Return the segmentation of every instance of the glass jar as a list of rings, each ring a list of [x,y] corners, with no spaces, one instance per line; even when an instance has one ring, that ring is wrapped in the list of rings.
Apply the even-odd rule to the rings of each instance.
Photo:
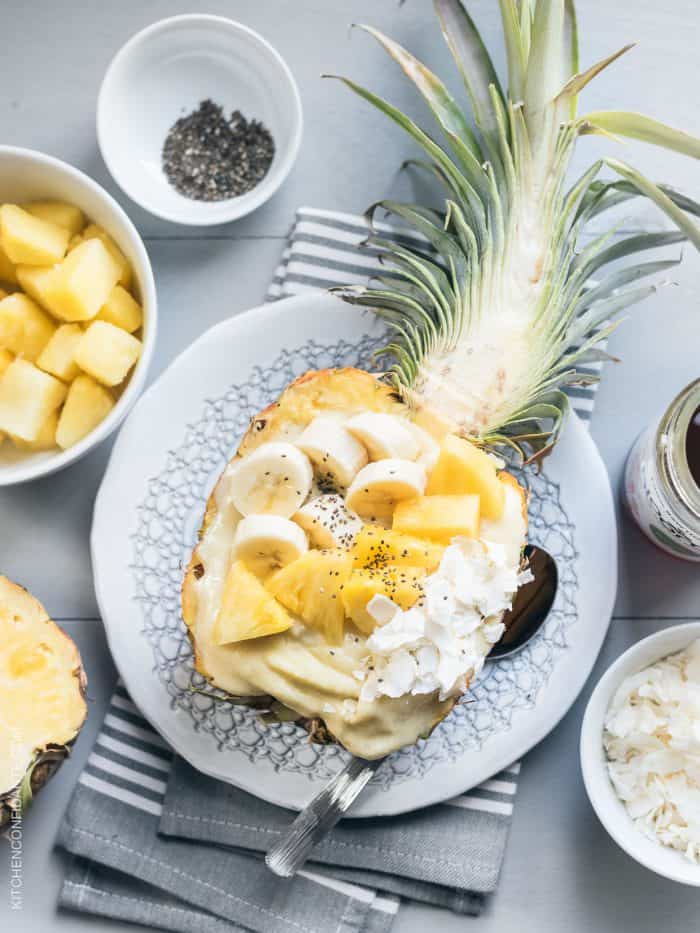
[[[692,437],[700,438],[697,427],[693,428],[700,404],[700,378],[680,393],[661,417],[640,435],[629,454],[624,477],[624,494],[629,510],[642,531],[660,548],[678,558],[700,562],[700,487],[693,476],[688,459],[689,430],[693,431]]]

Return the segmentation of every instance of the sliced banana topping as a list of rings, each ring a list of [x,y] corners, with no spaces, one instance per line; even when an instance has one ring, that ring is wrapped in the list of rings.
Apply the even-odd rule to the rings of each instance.
[[[406,426],[411,432],[418,446],[418,453],[413,459],[425,466],[428,471],[432,469],[435,465],[439,456],[440,448],[434,437],[418,425],[411,421],[407,421]]]
[[[409,429],[407,420],[386,413],[364,412],[349,419],[346,425],[347,429],[366,447],[371,461],[375,461],[388,458],[396,458],[415,460],[419,451],[419,444]]]
[[[244,518],[239,522],[233,540],[231,557],[232,561],[240,560],[257,575],[263,577],[275,570],[292,562],[308,550],[308,543],[305,533],[299,525],[289,519],[276,515],[252,515]]]
[[[340,547],[350,548],[363,525],[362,519],[348,508],[342,496],[335,494],[324,494],[310,501],[294,514],[293,519],[307,534],[312,547],[323,549]]]
[[[309,494],[313,479],[313,469],[307,456],[295,445],[284,442],[269,442],[262,445],[231,467],[228,483],[228,490],[234,505],[243,515],[262,514],[280,515],[287,519],[297,511]]]
[[[423,465],[409,460],[394,458],[389,458],[369,464],[360,470],[347,491],[345,504],[367,520],[390,521],[396,503],[404,499],[417,497],[424,493],[427,481],[426,469]]]
[[[322,415],[315,418],[305,429],[296,441],[297,445],[313,462],[321,488],[346,489],[358,472],[368,461],[366,448],[347,430],[337,417],[330,415]]]

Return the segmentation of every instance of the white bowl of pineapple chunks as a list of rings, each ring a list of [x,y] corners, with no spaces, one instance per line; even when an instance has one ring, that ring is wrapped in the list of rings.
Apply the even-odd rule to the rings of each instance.
[[[55,472],[80,458],[114,431],[140,394],[154,349],[156,332],[156,295],[151,265],[138,232],[118,204],[88,176],[55,158],[29,150],[0,145],[0,487],[20,483]]]

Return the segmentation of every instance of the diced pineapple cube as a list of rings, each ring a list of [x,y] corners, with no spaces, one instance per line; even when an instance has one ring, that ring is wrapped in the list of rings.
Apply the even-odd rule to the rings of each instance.
[[[58,421],[58,411],[53,411],[42,425],[38,434],[34,441],[25,441],[16,436],[12,436],[12,439],[18,449],[30,451],[41,451],[50,450],[56,447],[56,433]]]
[[[403,609],[409,609],[423,594],[422,581],[427,573],[426,568],[391,564],[373,569],[354,569],[343,590],[342,598],[345,611],[359,629],[366,634],[371,634],[376,625],[376,621],[367,610],[367,605],[375,595],[385,595]]]
[[[13,284],[17,284],[18,281],[15,267],[3,249],[1,241],[0,242],[0,281],[2,281]]]
[[[215,645],[224,645],[254,638],[276,634],[289,629],[293,624],[293,619],[265,588],[258,579],[240,560],[233,563],[229,569],[224,586],[222,603],[213,627],[212,636]]]
[[[13,354],[8,351],[8,350],[0,348],[0,378],[8,367],[14,358]]]
[[[17,279],[24,292],[50,312],[53,313],[48,303],[46,292],[49,281],[54,272],[55,266],[38,266],[18,265],[16,268]]]
[[[79,324],[66,324],[58,327],[49,341],[42,351],[37,360],[37,365],[43,370],[66,382],[72,382],[79,374],[79,369],[74,359],[75,350],[83,335],[83,331]]]
[[[120,268],[100,239],[91,239],[75,248],[42,282],[44,301],[54,315],[69,322],[93,319],[107,300],[119,278]]]
[[[393,515],[393,530],[447,544],[456,536],[478,537],[479,531],[480,507],[478,495],[429,495],[415,498],[398,503]]]
[[[25,210],[34,216],[57,225],[68,230],[71,237],[79,233],[85,225],[85,214],[76,206],[65,202],[53,201],[39,201],[22,205]]]
[[[432,573],[438,566],[445,548],[440,545],[378,526],[369,524],[363,527],[357,536],[351,550],[354,566],[358,568],[374,569],[389,563],[422,567]]]
[[[43,265],[59,262],[65,255],[70,235],[66,229],[57,225],[34,216],[16,205],[6,204],[0,207],[0,239],[2,246],[10,261],[16,264]]]
[[[90,224],[82,233],[82,237],[84,241],[95,239],[101,240],[113,258],[119,266],[120,272],[118,281],[126,290],[130,287],[132,279],[132,272],[130,264],[113,239],[104,229],[94,224]]]
[[[59,407],[66,397],[67,389],[64,384],[52,376],[42,371],[29,361],[17,357],[7,368],[0,379],[0,430],[16,436],[25,441],[35,441],[48,417]]]
[[[0,345],[17,355],[21,355],[31,362],[35,361],[51,338],[55,330],[55,324],[38,306],[32,299],[19,292],[10,295],[0,301]]]
[[[346,549],[311,550],[271,575],[265,582],[267,589],[289,610],[299,616],[306,625],[321,632],[329,644],[340,644],[343,636],[345,615],[342,602],[342,591],[352,569],[352,560]]]
[[[79,367],[104,385],[114,386],[122,382],[131,368],[139,358],[142,346],[140,341],[120,328],[102,321],[94,321],[87,329],[75,350],[74,359]]]
[[[87,376],[79,375],[70,386],[65,403],[61,412],[56,433],[56,442],[61,448],[66,449],[74,445],[100,424],[113,408],[115,403],[109,391]]]
[[[438,494],[449,494],[453,495],[475,493],[480,496],[480,510],[484,517],[497,520],[502,516],[504,505],[504,489],[498,478],[498,471],[492,459],[482,450],[469,441],[453,434],[448,434],[443,439],[438,460],[429,475],[426,491],[427,495]]]
[[[102,320],[121,328],[129,333],[133,333],[141,327],[143,322],[142,307],[121,285],[116,285],[106,302],[100,310],[97,316],[97,320]]]

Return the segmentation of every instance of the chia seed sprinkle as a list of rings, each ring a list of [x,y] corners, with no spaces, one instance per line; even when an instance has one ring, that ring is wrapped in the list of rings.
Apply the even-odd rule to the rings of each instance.
[[[166,136],[162,153],[162,166],[170,184],[181,194],[191,199],[203,201],[219,201],[239,196],[253,189],[266,175],[272,162],[275,151],[274,141],[269,131],[260,121],[247,119],[236,109],[227,120],[222,107],[208,99],[201,102],[198,109],[176,121]]]

